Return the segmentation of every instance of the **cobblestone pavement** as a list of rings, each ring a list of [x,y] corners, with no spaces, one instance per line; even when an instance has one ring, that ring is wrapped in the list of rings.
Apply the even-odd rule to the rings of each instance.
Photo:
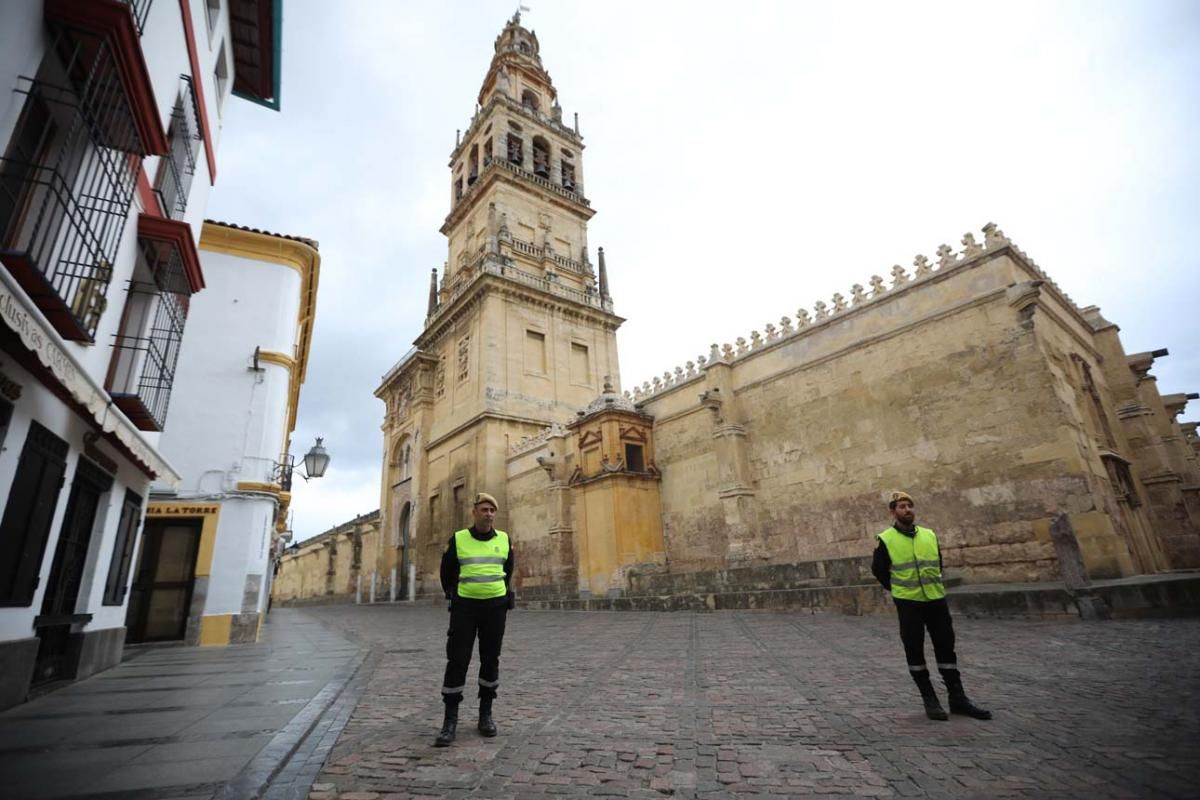
[[[510,613],[496,711],[500,737],[485,740],[476,733],[474,702],[464,703],[458,741],[448,749],[431,747],[441,718],[440,687],[447,615],[440,607],[324,607],[307,612],[376,648],[364,668],[360,700],[308,796],[316,800],[396,800],[403,798],[665,797],[696,798],[845,796],[896,797],[1176,798],[1200,796],[1200,677],[1194,656],[1200,649],[1200,620],[1126,621],[1101,623],[955,620],[965,683],[971,697],[996,713],[989,723],[954,716],[950,722],[927,721],[905,667],[894,618],[752,612],[690,613],[600,613],[517,611]],[[476,658],[467,682],[475,682]]]

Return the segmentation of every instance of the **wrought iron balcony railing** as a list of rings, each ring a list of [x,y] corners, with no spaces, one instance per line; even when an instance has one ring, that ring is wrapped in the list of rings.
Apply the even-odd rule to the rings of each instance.
[[[198,108],[193,82],[189,76],[181,75],[180,91],[172,114],[168,135],[169,152],[161,161],[154,191],[165,214],[173,219],[182,219],[186,210],[192,180],[195,173],[201,138]]]
[[[109,389],[115,404],[142,430],[161,431],[164,427],[190,300],[190,289],[179,250],[162,241],[140,238],[139,243],[144,266],[153,276],[153,282],[131,282],[121,332],[114,337],[115,352]]]
[[[131,119],[116,112],[109,96],[116,78],[95,67],[80,91],[43,80],[20,78],[18,91],[27,97],[5,157],[0,158],[0,259],[64,338],[91,341],[107,303],[106,296],[112,269],[142,162],[124,148],[138,142]]]

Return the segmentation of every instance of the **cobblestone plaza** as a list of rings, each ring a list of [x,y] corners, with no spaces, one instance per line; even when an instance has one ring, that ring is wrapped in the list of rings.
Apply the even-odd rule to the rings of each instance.
[[[490,798],[570,797],[691,798],[850,796],[891,797],[1190,797],[1200,791],[1198,675],[1193,659],[1200,637],[1196,620],[1122,621],[1104,623],[956,620],[960,658],[968,693],[996,713],[989,723],[954,716],[949,723],[927,721],[905,667],[894,618],[774,613],[643,614],[514,611],[510,616],[496,710],[501,736],[490,741],[475,734],[473,704],[465,703],[458,741],[445,751],[431,747],[442,712],[438,693],[447,613],[439,608],[345,607],[318,608],[310,613],[373,649],[353,686],[358,703],[314,786],[313,798],[485,797]]]

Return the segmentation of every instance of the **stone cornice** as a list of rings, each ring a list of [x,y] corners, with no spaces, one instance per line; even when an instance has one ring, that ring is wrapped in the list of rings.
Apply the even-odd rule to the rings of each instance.
[[[599,324],[606,330],[617,330],[625,319],[603,309],[581,303],[516,281],[505,276],[486,271],[482,271],[468,278],[460,293],[441,307],[426,329],[414,340],[419,350],[427,351],[444,336],[445,332],[467,313],[489,293],[496,293],[502,296],[517,298],[527,303],[558,311],[563,315]]]

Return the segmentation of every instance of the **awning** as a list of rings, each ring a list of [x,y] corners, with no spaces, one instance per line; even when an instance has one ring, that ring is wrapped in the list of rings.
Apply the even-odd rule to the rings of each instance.
[[[67,348],[59,335],[46,321],[6,269],[0,268],[0,318],[28,350],[41,371],[57,382],[68,397],[78,412],[84,415],[116,446],[152,478],[176,489],[182,478],[145,439],[129,420],[113,403],[107,391],[88,374]]]

